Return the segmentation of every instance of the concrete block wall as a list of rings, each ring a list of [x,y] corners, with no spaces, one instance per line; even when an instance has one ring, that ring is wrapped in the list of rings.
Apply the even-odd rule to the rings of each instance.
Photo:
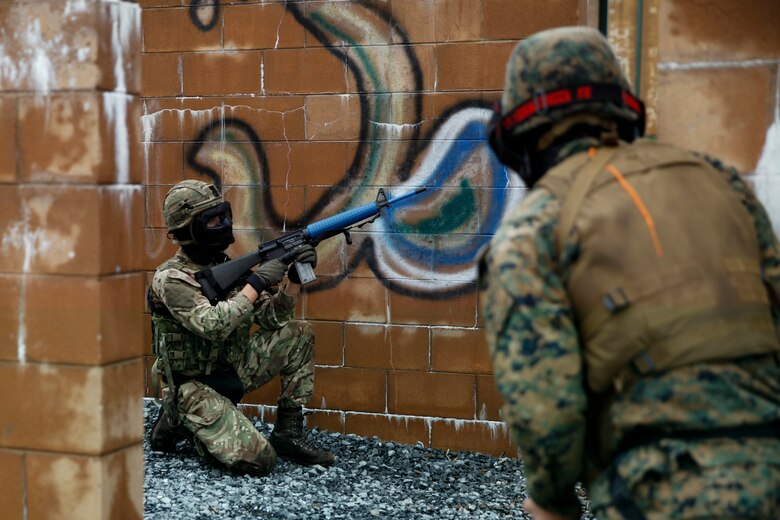
[[[736,2],[725,0],[692,3],[679,0],[661,1],[658,17],[660,38],[658,42],[658,138],[717,156],[746,173],[770,214],[776,233],[780,228],[780,30],[780,3],[755,0]]]
[[[4,294],[0,319],[0,513],[4,519],[142,518],[142,498],[143,294],[143,223],[142,159],[140,144],[140,7],[133,2],[68,0],[21,2],[0,1],[0,212],[0,285]]]
[[[776,232],[780,227],[780,72],[780,2],[716,0],[689,2],[682,0],[609,0],[608,5],[608,35],[623,63],[626,72],[648,106],[648,133],[663,141],[715,156],[743,172],[768,210]]]
[[[518,2],[514,0],[246,1],[208,2],[142,0],[146,245],[149,257],[161,262],[175,251],[166,241],[161,206],[169,187],[185,177],[220,181],[234,208],[237,236],[232,255],[250,250],[263,240],[372,200],[381,186],[394,196],[424,185],[431,190],[353,234],[350,246],[339,236],[319,245],[319,283],[301,298],[298,314],[316,329],[316,387],[307,424],[338,431],[445,448],[516,454],[500,416],[501,399],[496,390],[477,306],[476,255],[495,230],[503,212],[524,190],[485,147],[483,127],[503,86],[505,63],[516,42],[536,31],[555,26],[588,23],[589,2],[574,0]],[[273,421],[279,384],[272,383],[245,398],[246,412]],[[154,361],[150,351],[146,352],[147,368]]]

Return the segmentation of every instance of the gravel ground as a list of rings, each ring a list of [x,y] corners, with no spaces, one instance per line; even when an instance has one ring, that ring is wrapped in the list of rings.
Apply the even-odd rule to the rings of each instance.
[[[521,506],[525,493],[525,481],[520,460],[465,452],[450,452],[350,435],[314,430],[309,433],[316,443],[333,451],[337,457],[335,465],[327,469],[320,466],[305,467],[281,460],[269,477],[237,476],[201,461],[193,448],[182,442],[175,454],[152,453],[145,435],[144,447],[145,459],[144,508],[146,519],[362,519],[381,518],[385,519],[526,518]],[[159,407],[147,399],[144,409],[147,435]],[[268,436],[273,426],[257,421],[255,427]],[[587,514],[582,519],[593,518]]]

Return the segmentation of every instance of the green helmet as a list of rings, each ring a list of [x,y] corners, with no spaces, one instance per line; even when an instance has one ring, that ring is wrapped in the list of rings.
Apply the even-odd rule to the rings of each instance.
[[[587,112],[613,119],[637,122],[641,115],[633,101],[639,101],[630,94],[630,86],[606,38],[596,30],[588,27],[563,27],[540,32],[524,40],[517,45],[507,65],[505,87],[501,101],[501,116],[515,123],[508,129],[508,120],[504,129],[516,136],[576,113]],[[516,112],[530,101],[522,112]],[[627,100],[624,93],[630,96]]]
[[[222,203],[223,197],[217,188],[212,184],[197,180],[184,180],[175,185],[166,195],[163,206],[163,212],[169,233],[170,232],[183,228],[191,224],[195,216]]]

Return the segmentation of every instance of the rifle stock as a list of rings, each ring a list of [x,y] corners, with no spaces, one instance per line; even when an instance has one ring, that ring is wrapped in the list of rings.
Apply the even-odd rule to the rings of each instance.
[[[348,244],[352,244],[348,230],[371,222],[380,216],[382,208],[392,205],[425,191],[427,187],[421,187],[409,193],[389,199],[385,196],[384,190],[380,188],[375,202],[363,205],[310,224],[302,229],[294,231],[259,245],[257,250],[221,264],[201,270],[194,275],[204,295],[212,305],[216,305],[225,295],[250,273],[252,268],[263,262],[287,256],[287,260],[291,259],[298,248],[305,244],[316,245],[323,240],[340,234],[344,234]],[[296,265],[302,283],[306,284],[316,279],[313,270],[300,268]]]

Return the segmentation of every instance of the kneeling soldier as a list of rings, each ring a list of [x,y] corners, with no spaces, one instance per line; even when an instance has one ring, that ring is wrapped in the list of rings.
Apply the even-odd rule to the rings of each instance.
[[[158,266],[148,293],[148,301],[152,314],[153,348],[158,357],[157,364],[171,390],[164,402],[150,436],[151,448],[156,451],[172,452],[182,435],[191,438],[201,456],[218,461],[232,471],[263,476],[269,474],[275,466],[278,455],[302,464],[331,465],[335,459],[333,452],[311,445],[304,433],[302,407],[311,398],[314,382],[313,366],[314,336],[309,324],[292,321],[300,283],[297,272],[280,259],[265,262],[248,277],[245,285],[212,306],[203,294],[194,276],[196,272],[227,260],[224,250],[233,242],[231,207],[214,185],[195,180],[185,180],[174,186],[166,196],[163,209],[169,234],[180,247],[175,256]],[[280,376],[281,392],[278,402],[276,425],[268,441],[236,407],[244,395],[266,384],[276,375]],[[316,249],[303,245],[292,260],[316,266]],[[278,288],[273,288],[284,280],[286,272],[288,280]],[[251,331],[253,324],[259,327],[255,333]]]

